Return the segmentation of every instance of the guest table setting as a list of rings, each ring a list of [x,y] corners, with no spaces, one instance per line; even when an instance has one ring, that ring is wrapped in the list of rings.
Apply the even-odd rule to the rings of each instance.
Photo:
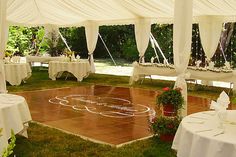
[[[53,79],[51,80],[57,80],[55,79],[61,77],[61,74],[66,71],[67,72],[69,72],[74,75],[77,79],[77,81],[81,81],[89,75],[91,71],[90,65],[88,60],[86,59],[75,59],[77,60],[69,61],[71,60],[59,61],[50,61],[49,64],[49,70],[48,68],[49,78]]]
[[[22,132],[28,126],[28,122],[32,120],[28,106],[28,105],[24,97],[16,95],[10,94],[0,94],[0,127],[2,130],[0,138],[0,157],[2,152],[7,146],[9,138],[10,140],[11,134],[11,130],[16,134]]]
[[[236,157],[236,110],[226,110],[230,102],[228,95],[224,92],[222,92],[216,102],[212,101],[210,108],[215,111],[206,111],[192,114],[184,117],[177,131],[171,148],[177,151],[177,157]]]
[[[16,56],[16,57],[9,58],[5,58],[4,71],[5,69],[5,78],[7,82],[9,82],[10,85],[20,85],[22,81],[25,81],[31,76],[32,72],[30,65],[27,63],[21,63],[20,61],[20,57]]]

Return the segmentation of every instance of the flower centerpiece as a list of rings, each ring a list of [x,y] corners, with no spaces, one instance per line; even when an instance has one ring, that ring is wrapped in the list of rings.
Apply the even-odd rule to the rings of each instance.
[[[151,123],[152,129],[153,132],[155,136],[159,136],[161,141],[172,141],[176,132],[181,121],[181,119],[177,117],[173,117],[159,116],[161,117],[154,118]]]
[[[67,47],[64,51],[64,53],[68,59],[68,61],[70,61],[71,62],[76,60],[75,56],[76,52],[74,51],[68,50]]]
[[[181,93],[181,89],[179,88],[171,89],[167,87],[162,89],[165,91],[161,94],[157,96],[157,104],[163,107],[163,114],[166,116],[176,116],[179,109],[181,109],[183,105],[184,101],[184,99]]]

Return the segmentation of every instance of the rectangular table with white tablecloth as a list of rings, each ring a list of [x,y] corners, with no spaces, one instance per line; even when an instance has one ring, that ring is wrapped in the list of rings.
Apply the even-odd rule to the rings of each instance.
[[[48,69],[49,74],[49,78],[53,79],[51,80],[56,80],[57,77],[61,77],[58,74],[58,73],[66,71],[71,73],[72,74],[76,77],[78,81],[82,81],[83,79],[84,78],[88,76],[91,71],[89,62],[87,61],[89,60],[79,60],[81,61],[70,62],[52,61],[49,62],[49,71]]]
[[[154,75],[165,76],[169,76],[174,77],[172,76],[177,76],[177,74],[174,68],[167,67],[163,66],[158,66],[158,64],[146,63],[144,63],[140,64],[135,62],[134,64],[133,62],[133,72],[130,79],[130,84],[135,83],[133,82],[137,81],[144,76]],[[185,71],[190,73],[190,79],[197,79],[207,81],[216,81],[229,82],[235,84],[236,82],[236,71],[234,70],[225,72],[221,71],[216,72],[218,71],[200,70],[188,69]],[[233,88],[235,92],[236,89],[236,85]]]

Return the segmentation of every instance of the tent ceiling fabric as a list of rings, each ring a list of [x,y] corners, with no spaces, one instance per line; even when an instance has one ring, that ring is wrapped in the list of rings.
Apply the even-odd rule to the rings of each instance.
[[[98,25],[111,25],[134,24],[137,19],[142,18],[146,18],[150,19],[154,23],[173,23],[174,5],[175,0],[8,0],[7,5],[7,21],[12,25],[16,25],[35,26],[40,25],[51,24],[61,26],[84,26],[87,21],[93,21],[98,23]],[[225,22],[228,21],[236,21],[236,0],[193,0],[193,21],[195,22],[199,21],[197,17],[207,15],[218,16],[222,16]]]

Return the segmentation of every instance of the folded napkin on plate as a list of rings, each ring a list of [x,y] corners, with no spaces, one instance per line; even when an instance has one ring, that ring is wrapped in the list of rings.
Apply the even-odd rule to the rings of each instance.
[[[214,101],[211,102],[210,109],[213,109],[217,111],[222,110],[226,110],[228,107],[229,102],[230,104],[229,96],[223,91],[220,95],[216,102]]]

